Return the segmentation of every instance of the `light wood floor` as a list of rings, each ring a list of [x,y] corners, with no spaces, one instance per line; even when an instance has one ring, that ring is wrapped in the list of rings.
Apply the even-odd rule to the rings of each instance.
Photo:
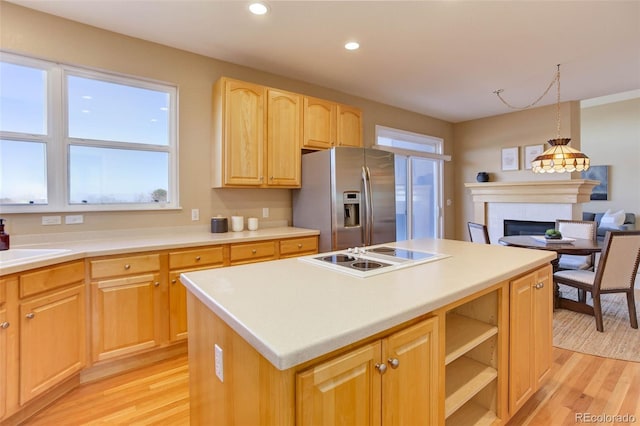
[[[188,396],[188,376],[187,359],[185,355],[132,372],[83,386],[71,392],[25,424],[30,425],[84,425],[88,424],[165,425],[189,425]],[[640,364],[597,357],[554,348],[554,366],[551,378],[518,413],[510,422],[508,426],[531,425],[576,425],[576,413],[589,413],[593,415],[609,415],[624,414],[635,415],[636,423],[640,423]]]

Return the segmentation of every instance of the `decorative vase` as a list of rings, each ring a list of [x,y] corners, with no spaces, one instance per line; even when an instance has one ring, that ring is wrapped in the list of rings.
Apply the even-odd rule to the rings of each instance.
[[[486,172],[479,172],[476,177],[477,182],[488,182],[489,180],[489,174]]]

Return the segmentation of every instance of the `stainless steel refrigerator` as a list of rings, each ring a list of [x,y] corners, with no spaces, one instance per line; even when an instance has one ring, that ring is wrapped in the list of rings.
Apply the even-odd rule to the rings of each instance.
[[[380,150],[348,147],[336,147],[331,149],[304,154],[302,158],[302,180],[301,189],[293,191],[293,226],[320,230],[319,245],[320,252],[391,242],[396,239],[394,154]]]

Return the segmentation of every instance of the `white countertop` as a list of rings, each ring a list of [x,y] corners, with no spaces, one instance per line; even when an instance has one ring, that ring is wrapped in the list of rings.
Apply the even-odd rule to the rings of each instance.
[[[319,231],[315,230],[283,226],[279,226],[250,231],[215,233],[209,232],[207,227],[185,227],[142,229],[133,229],[117,231],[81,233],[53,234],[48,235],[12,237],[12,243],[9,251],[16,249],[62,249],[67,250],[60,253],[8,262],[0,262],[0,275],[5,275],[39,267],[47,266],[62,262],[88,257],[130,253],[142,251],[172,249],[192,247],[207,245],[248,242],[269,239],[279,239],[318,235]]]
[[[213,269],[186,273],[180,277],[186,287],[278,369],[285,370],[422,315],[517,275],[548,263],[557,256],[554,252],[493,245],[485,245],[449,240],[424,239],[394,243],[390,245],[450,255],[443,259],[365,278],[355,277],[293,258],[226,268]]]

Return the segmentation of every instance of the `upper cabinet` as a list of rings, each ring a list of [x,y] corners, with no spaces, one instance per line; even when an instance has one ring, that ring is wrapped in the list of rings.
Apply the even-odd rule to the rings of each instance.
[[[360,110],[350,106],[259,85],[222,77],[215,83],[213,93],[213,118],[212,187],[297,188],[301,186],[301,149],[326,149],[336,146],[362,146],[362,114]]]
[[[265,113],[266,91],[262,86],[230,79],[222,78],[214,86],[214,137],[213,156],[214,160],[212,174],[214,187],[233,186],[262,186],[264,179]]]
[[[214,86],[214,103],[213,187],[300,187],[300,149],[302,134],[302,99],[300,95],[227,78],[221,78]]]
[[[351,146],[358,147],[362,146],[362,112],[357,108],[321,99],[305,96],[304,101],[304,131],[303,148],[312,149],[326,149],[336,146]]]
[[[302,136],[302,95],[269,88],[268,90],[267,117],[267,186],[299,187],[301,182],[301,163],[300,152]]]

